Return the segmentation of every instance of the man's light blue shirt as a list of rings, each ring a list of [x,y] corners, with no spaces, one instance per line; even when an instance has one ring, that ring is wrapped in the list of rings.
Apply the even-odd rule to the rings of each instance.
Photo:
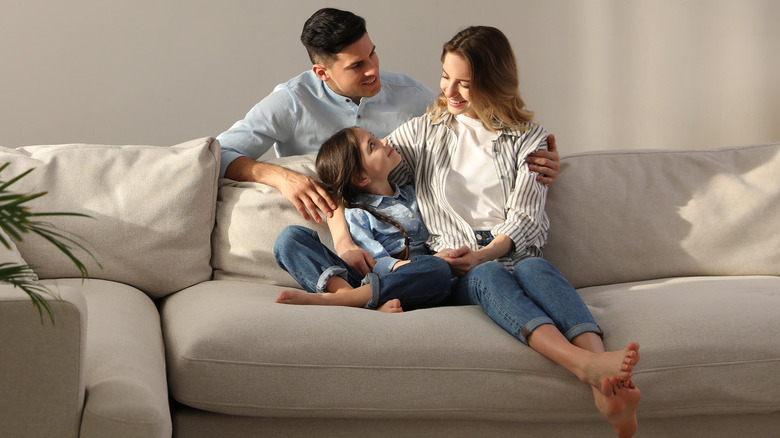
[[[384,138],[403,123],[422,114],[435,99],[436,93],[407,75],[380,70],[381,90],[374,97],[363,97],[358,106],[349,98],[336,93],[310,70],[275,87],[274,91],[253,107],[245,117],[217,137],[221,145],[221,178],[229,165],[238,157],[246,156],[256,160],[273,146],[277,157],[310,154],[316,154],[323,142],[336,132],[347,127],[356,126],[373,133],[377,138]]]
[[[393,267],[400,259],[390,256],[402,251],[405,246],[405,238],[399,229],[387,222],[379,219],[365,210],[358,208],[346,208],[345,213],[346,221],[351,235],[355,243],[365,250],[369,252],[376,262],[373,268],[374,273],[380,275],[390,273]],[[366,206],[369,210],[377,212],[398,222],[404,229],[409,237],[410,259],[415,256],[431,254],[425,244],[428,237],[428,231],[422,220],[417,204],[414,188],[410,185],[399,187],[395,186],[395,196],[365,195],[358,195],[355,202]]]

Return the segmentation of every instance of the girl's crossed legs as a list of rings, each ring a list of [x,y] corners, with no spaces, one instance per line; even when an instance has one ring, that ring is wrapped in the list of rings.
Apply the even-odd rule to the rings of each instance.
[[[411,309],[438,305],[449,296],[451,275],[449,266],[443,259],[433,256],[419,256],[388,274],[378,275],[371,273],[363,277],[322,243],[314,230],[299,226],[287,226],[279,235],[275,243],[274,252],[277,263],[291,275],[308,293],[296,290],[283,291],[276,302],[291,304],[310,304],[364,307],[393,313],[400,312],[402,308]]]

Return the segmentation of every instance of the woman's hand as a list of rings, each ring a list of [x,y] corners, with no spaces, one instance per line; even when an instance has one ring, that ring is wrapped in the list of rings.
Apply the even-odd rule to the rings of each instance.
[[[474,267],[480,264],[484,261],[479,256],[478,251],[473,251],[467,246],[462,246],[453,250],[449,249],[441,251],[435,255],[443,258],[448,263],[453,274],[457,276],[465,275],[468,272]]]

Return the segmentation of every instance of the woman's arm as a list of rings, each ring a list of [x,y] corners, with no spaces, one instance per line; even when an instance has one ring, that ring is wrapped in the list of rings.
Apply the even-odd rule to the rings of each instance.
[[[492,242],[486,246],[475,251],[466,246],[461,247],[453,250],[445,250],[436,254],[443,257],[448,263],[453,273],[458,276],[462,276],[476,266],[488,261],[494,260],[514,250],[514,243],[510,237],[504,234],[500,234],[495,236]]]
[[[511,149],[517,156],[514,169],[504,169],[509,174],[514,174],[514,183],[508,191],[504,206],[505,216],[504,222],[494,227],[491,231],[494,236],[504,234],[511,238],[515,245],[515,251],[524,252],[530,247],[536,247],[541,248],[546,243],[547,233],[549,222],[545,212],[546,199],[548,186],[538,181],[535,173],[530,170],[526,161],[526,157],[535,150],[546,150],[547,133],[543,128],[537,125],[511,144]],[[501,164],[509,164],[511,160],[500,160]]]

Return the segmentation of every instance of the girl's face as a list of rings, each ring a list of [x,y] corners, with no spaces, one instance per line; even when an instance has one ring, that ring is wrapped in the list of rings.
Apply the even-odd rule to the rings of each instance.
[[[401,156],[388,143],[387,139],[378,139],[369,132],[361,129],[356,129],[356,135],[359,145],[363,175],[369,182],[373,181],[386,183],[389,174],[402,160]]]
[[[471,79],[471,71],[465,59],[461,56],[455,53],[447,52],[442,65],[443,70],[440,85],[448,104],[448,112],[454,115],[463,114],[469,117],[478,118],[469,101],[469,87]]]

